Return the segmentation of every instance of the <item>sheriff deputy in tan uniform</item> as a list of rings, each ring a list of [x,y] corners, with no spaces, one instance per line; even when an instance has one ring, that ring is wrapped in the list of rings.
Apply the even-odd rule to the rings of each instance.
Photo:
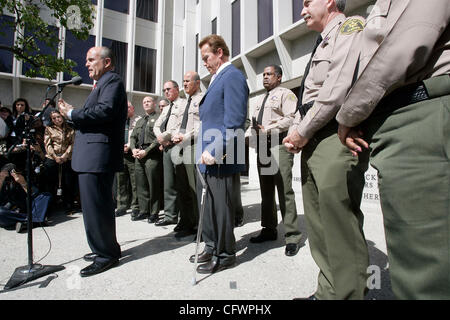
[[[165,226],[178,223],[179,206],[177,204],[177,194],[175,165],[172,160],[172,149],[174,145],[171,138],[179,131],[187,100],[179,97],[179,87],[176,81],[171,80],[164,83],[163,89],[165,97],[169,100],[170,104],[164,108],[161,114],[155,124],[154,131],[158,141],[161,145],[161,149],[163,149],[164,199],[164,215],[166,216],[155,223],[156,226]]]
[[[380,196],[387,246],[392,289],[398,299],[450,299],[450,142],[450,6],[448,0],[435,0],[431,1],[411,0],[395,1],[383,0],[377,2],[367,20],[367,25],[361,35],[359,76],[336,117],[339,124],[339,138],[356,155],[370,146],[372,165],[378,170]]]
[[[259,243],[277,239],[277,211],[275,199],[275,187],[277,188],[281,213],[284,225],[286,246],[285,251],[286,256],[294,256],[299,251],[301,234],[297,217],[295,194],[292,187],[292,170],[294,154],[288,152],[281,142],[286,135],[293,122],[297,108],[297,98],[291,90],[281,87],[282,69],[276,65],[271,65],[264,68],[263,79],[263,84],[267,92],[261,96],[252,116],[253,125],[247,129],[246,136],[252,135],[257,137],[257,165],[261,195],[261,224],[263,228],[257,236],[250,238],[250,242]]]
[[[352,17],[346,18],[343,12],[345,8],[345,0],[324,1],[320,0],[305,1],[302,14],[309,29],[321,32],[312,55],[309,68],[305,71],[304,83],[299,91],[303,92],[301,110],[289,135],[283,142],[287,143],[291,152],[298,152],[302,149],[301,166],[302,192],[308,237],[312,256],[320,269],[317,290],[309,299],[364,299],[366,291],[367,269],[369,262],[368,250],[363,231],[363,214],[360,209],[361,196],[364,185],[364,174],[368,167],[368,153],[360,157],[353,157],[347,148],[343,147],[337,136],[337,123],[334,119],[340,105],[335,103],[334,88],[347,85],[347,91],[351,83],[353,73],[342,79],[340,71],[352,48],[352,44],[364,26],[364,19],[360,17]],[[342,101],[345,95],[338,94]],[[303,117],[300,123],[300,113]]]
[[[198,221],[198,208],[196,190],[195,147],[196,145],[200,124],[199,109],[199,105],[203,95],[200,88],[200,76],[194,71],[189,71],[184,76],[183,84],[185,92],[189,97],[185,106],[181,120],[179,132],[172,137],[172,142],[176,144],[179,149],[180,162],[176,167],[177,184],[185,199],[183,204],[184,208],[180,208],[180,221],[174,230],[177,232],[176,237],[181,237],[197,233],[196,232]]]

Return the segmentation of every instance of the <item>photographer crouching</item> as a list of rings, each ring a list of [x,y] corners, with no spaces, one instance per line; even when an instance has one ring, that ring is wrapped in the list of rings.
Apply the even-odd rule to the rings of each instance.
[[[46,220],[46,215],[49,203],[52,195],[48,193],[40,193],[38,188],[33,184],[30,191],[28,188],[26,180],[22,174],[16,171],[16,165],[9,163],[2,167],[0,174],[0,227],[7,229],[11,229],[15,228],[17,232],[21,232],[27,224],[27,205],[26,201],[28,192],[31,192],[32,202],[32,223],[44,223]]]

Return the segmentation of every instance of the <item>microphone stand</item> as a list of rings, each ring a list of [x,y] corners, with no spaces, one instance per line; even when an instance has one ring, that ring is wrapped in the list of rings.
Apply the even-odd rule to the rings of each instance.
[[[25,131],[25,135],[27,158],[26,163],[27,173],[26,177],[27,183],[27,231],[28,235],[27,239],[28,247],[28,265],[17,267],[4,289],[8,290],[22,285],[26,283],[42,277],[65,269],[65,266],[55,266],[35,264],[33,261],[33,241],[32,230],[33,226],[32,211],[32,189],[31,176],[32,168],[31,149],[32,133],[31,126],[33,122],[32,120],[26,124]],[[61,88],[57,94],[61,92],[63,88]]]

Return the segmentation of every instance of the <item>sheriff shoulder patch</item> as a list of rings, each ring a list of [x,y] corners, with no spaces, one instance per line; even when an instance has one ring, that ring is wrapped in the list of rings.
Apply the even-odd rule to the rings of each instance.
[[[341,26],[340,31],[341,34],[348,35],[353,34],[351,33],[362,31],[364,28],[364,22],[361,20],[356,18],[352,18],[348,20]]]

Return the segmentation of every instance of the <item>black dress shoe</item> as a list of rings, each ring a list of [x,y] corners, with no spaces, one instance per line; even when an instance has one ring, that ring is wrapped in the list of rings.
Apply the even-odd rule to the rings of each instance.
[[[158,214],[151,214],[148,219],[148,223],[155,223],[158,219]]]
[[[316,296],[315,295],[311,295],[311,296],[303,298],[293,298],[293,300],[318,300]]]
[[[178,232],[186,228],[178,223],[173,230],[174,232]]]
[[[204,251],[198,255],[197,261],[198,263],[202,263],[210,261],[212,259],[213,255],[214,254],[210,253]],[[192,255],[189,259],[189,260],[191,263],[195,263],[195,255]]]
[[[235,227],[240,227],[244,225],[243,218],[236,218],[235,221]]]
[[[149,217],[149,214],[147,213],[140,213],[130,219],[133,221],[136,221],[143,220]]]
[[[175,238],[181,238],[196,234],[197,232],[196,230],[192,229],[183,229],[175,233]]]
[[[113,259],[106,262],[101,262],[95,261],[90,265],[80,271],[80,276],[82,277],[86,277],[101,273],[113,267],[119,263],[119,259]]]
[[[295,256],[298,252],[300,248],[301,247],[297,244],[293,243],[290,243],[286,245],[285,251],[285,255],[288,256]]]
[[[85,255],[84,254],[83,258],[85,261],[90,262],[94,261],[95,259],[98,255],[95,253],[90,253]]]
[[[125,208],[120,208],[122,209],[117,209],[115,212],[115,216],[118,217],[125,215],[127,211]]]
[[[155,224],[155,226],[166,226],[175,224],[178,222],[162,219],[158,221]]]
[[[216,273],[223,270],[234,267],[235,265],[235,260],[233,260],[229,262],[219,262],[219,260],[215,259],[216,260],[211,260],[207,263],[198,266],[197,268],[197,272],[201,274],[209,274]]]
[[[250,240],[251,243],[261,243],[267,241],[273,241],[277,239],[277,233],[276,229],[263,228],[258,236],[254,237],[251,237]]]
[[[139,214],[139,210],[137,209],[133,209],[130,215],[132,216],[130,217],[134,217],[138,215]]]

